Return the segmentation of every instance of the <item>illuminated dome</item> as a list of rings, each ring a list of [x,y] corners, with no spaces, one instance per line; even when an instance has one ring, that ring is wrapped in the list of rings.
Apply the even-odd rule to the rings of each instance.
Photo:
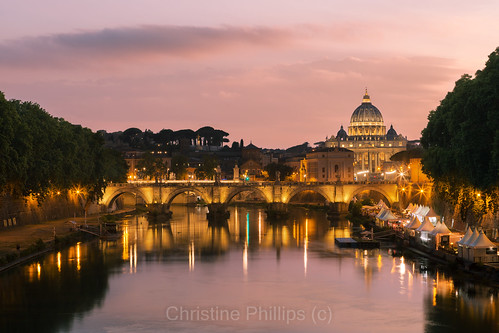
[[[363,97],[362,104],[354,110],[350,120],[350,125],[348,129],[348,136],[361,137],[365,139],[378,139],[385,135],[386,129],[381,112],[372,104],[366,88],[365,94]]]

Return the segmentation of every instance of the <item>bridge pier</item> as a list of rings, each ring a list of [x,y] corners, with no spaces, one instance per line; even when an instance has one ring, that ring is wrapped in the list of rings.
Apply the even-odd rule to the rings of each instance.
[[[230,212],[228,211],[227,210],[225,205],[221,203],[212,203],[207,205],[208,209],[207,218],[209,222],[225,222],[230,216]]]
[[[154,220],[167,220],[171,218],[172,214],[173,213],[169,210],[169,206],[165,203],[156,203],[152,204],[149,204],[146,206],[148,210],[148,214],[147,212],[148,217],[153,219]]]
[[[284,203],[280,202],[272,202],[274,203],[269,203],[266,210],[267,218],[273,220],[275,220],[286,219],[289,215],[288,209],[288,205]]]
[[[328,208],[327,213],[327,217],[332,219],[339,218],[340,216],[348,214],[348,209],[349,203],[341,202],[330,202]]]

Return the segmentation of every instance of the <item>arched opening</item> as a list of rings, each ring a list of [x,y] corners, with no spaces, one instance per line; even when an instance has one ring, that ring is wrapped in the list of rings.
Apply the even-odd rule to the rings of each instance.
[[[387,197],[381,192],[376,190],[370,189],[364,189],[354,194],[351,200],[352,201],[360,202],[363,206],[373,206],[377,204],[380,200],[384,201],[386,205],[390,207],[392,205],[391,204]]]
[[[145,205],[146,203],[143,197],[139,194],[131,192],[121,192],[112,198],[109,203],[108,207],[108,211],[113,211],[127,209],[135,209],[137,205]]]
[[[201,196],[197,193],[193,191],[184,191],[186,192],[182,192],[175,195],[170,202],[170,205],[181,205],[194,206],[203,202]]]
[[[324,205],[328,203],[328,201],[324,195],[317,191],[312,190],[308,189],[305,189],[296,193],[295,193],[290,197],[289,204],[299,205],[303,204],[308,205]]]
[[[226,205],[233,204],[242,204],[261,203],[265,203],[268,201],[262,191],[252,188],[248,187],[248,188],[239,189],[229,195],[226,201]]]

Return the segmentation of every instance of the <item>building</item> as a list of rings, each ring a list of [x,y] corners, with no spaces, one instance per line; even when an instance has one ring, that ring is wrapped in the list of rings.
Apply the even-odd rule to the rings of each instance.
[[[300,181],[323,182],[334,182],[338,181],[345,182],[350,182],[354,180],[353,167],[354,159],[354,155],[353,151],[343,148],[325,148],[317,149],[306,154],[306,158],[301,161],[300,170]]]
[[[242,148],[242,163],[240,167],[240,172],[244,179],[249,180],[254,180],[262,178],[262,173],[263,169],[262,162],[262,153],[260,148],[250,143],[251,144]]]
[[[341,148],[346,148],[354,152],[354,175],[357,180],[365,180],[384,179],[385,175],[384,164],[390,161],[390,157],[398,152],[406,150],[407,144],[407,139],[400,134],[399,135],[391,125],[387,132],[383,117],[379,109],[372,104],[366,88],[365,94],[363,97],[362,104],[355,109],[351,116],[348,132],[341,126],[336,136],[332,136],[323,143],[323,147],[330,148],[338,147]]]

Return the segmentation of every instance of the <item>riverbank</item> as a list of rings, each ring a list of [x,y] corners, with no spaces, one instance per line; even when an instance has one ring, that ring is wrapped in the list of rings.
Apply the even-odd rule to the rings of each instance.
[[[468,282],[478,283],[490,286],[496,289],[499,289],[499,269],[492,264],[487,264],[467,262],[463,260],[456,255],[448,252],[429,248],[417,243],[413,240],[399,237],[396,237],[396,243],[399,249],[404,255],[408,255],[409,258],[417,256],[426,258],[450,272],[453,276]]]
[[[38,256],[56,249],[73,244],[73,243],[94,238],[83,235],[79,232],[74,231],[73,223],[68,221],[73,221],[80,224],[89,223],[98,223],[106,215],[118,215],[132,212],[135,210],[121,210],[110,214],[105,214],[93,215],[86,218],[81,217],[73,218],[67,218],[43,222],[38,224],[24,225],[5,230],[0,231],[0,272],[18,264],[28,261]]]

